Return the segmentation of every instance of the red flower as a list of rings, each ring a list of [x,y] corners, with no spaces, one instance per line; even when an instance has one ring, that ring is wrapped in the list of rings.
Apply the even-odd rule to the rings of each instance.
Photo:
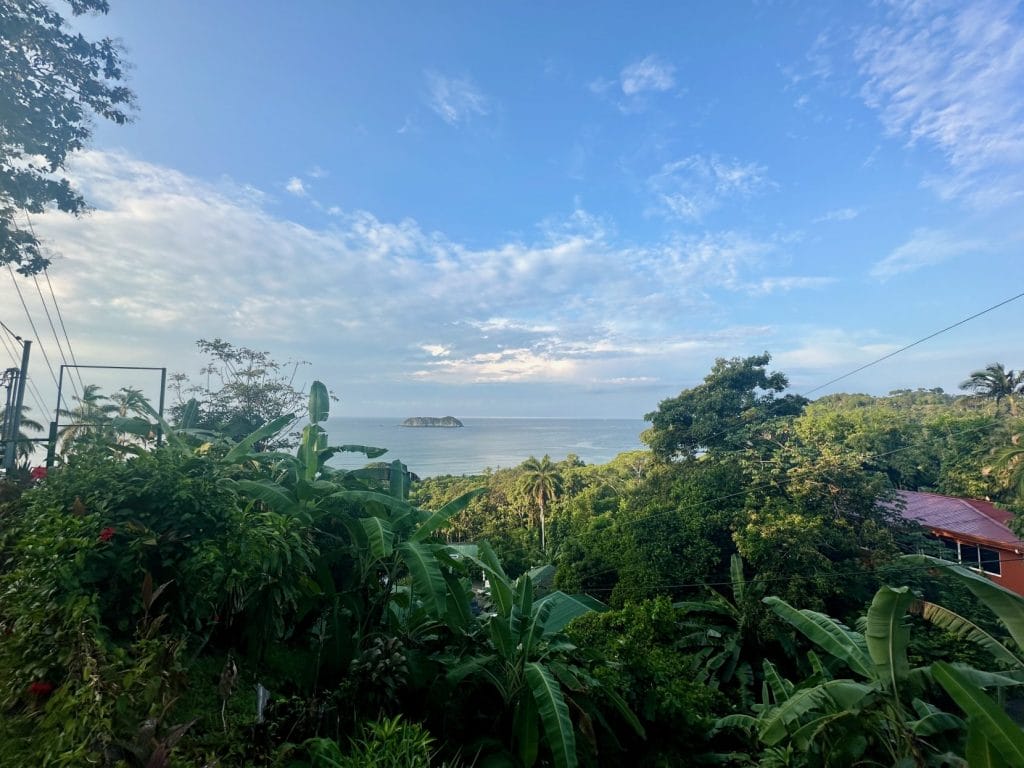
[[[45,681],[37,681],[30,684],[28,688],[28,692],[36,696],[45,696],[50,694],[54,690],[54,686],[52,683]]]
[[[99,536],[99,540],[105,542],[109,541],[114,536],[115,532],[115,528],[108,526],[101,530]]]
[[[31,479],[35,481],[41,481],[47,477],[47,468],[44,466],[36,466],[31,469],[30,474]]]

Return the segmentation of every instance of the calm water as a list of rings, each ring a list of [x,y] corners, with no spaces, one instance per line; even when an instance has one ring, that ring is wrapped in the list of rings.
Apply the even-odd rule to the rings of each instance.
[[[477,474],[488,468],[513,467],[532,455],[540,457],[547,453],[556,461],[573,452],[588,464],[605,463],[621,452],[642,448],[639,433],[648,426],[644,421],[632,419],[562,419],[542,418],[530,419],[496,418],[462,419],[463,428],[408,428],[399,426],[402,418],[380,417],[335,417],[326,422],[331,444],[361,444],[389,449],[379,461],[401,459],[414,472],[424,477],[446,474]],[[342,454],[331,459],[331,465],[347,468],[362,467],[368,460],[360,454]]]

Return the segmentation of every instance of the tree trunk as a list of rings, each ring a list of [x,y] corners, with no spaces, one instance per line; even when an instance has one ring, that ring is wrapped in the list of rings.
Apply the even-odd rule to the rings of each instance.
[[[541,540],[541,546],[542,552],[546,552],[545,541],[545,511],[543,499],[541,499],[539,503],[540,509],[540,518]]]

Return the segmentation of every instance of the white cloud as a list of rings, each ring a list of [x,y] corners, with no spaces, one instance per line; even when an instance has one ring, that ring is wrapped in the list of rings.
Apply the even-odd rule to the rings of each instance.
[[[89,362],[166,365],[174,369],[194,369],[193,340],[216,336],[314,361],[318,376],[379,395],[396,382],[572,382],[576,387],[623,377],[665,377],[665,360],[712,359],[755,332],[722,337],[688,328],[695,314],[706,319],[722,292],[745,292],[779,246],[739,232],[710,232],[641,246],[614,242],[614,227],[577,209],[562,222],[544,222],[535,241],[507,240],[486,248],[470,247],[407,220],[386,222],[365,211],[337,211],[321,229],[302,226],[272,213],[261,195],[226,181],[213,184],[124,155],[91,151],[76,156],[72,177],[97,209],[80,219],[53,212],[35,218],[38,233],[59,253],[51,275],[73,338]]]
[[[303,197],[308,194],[303,181],[297,177],[291,177],[288,181],[285,187],[286,191],[298,197]]]
[[[448,77],[429,71],[426,75],[428,90],[428,104],[444,121],[451,125],[467,122],[474,117],[487,115],[490,110],[489,101],[469,78]]]
[[[861,90],[866,104],[878,111],[887,133],[905,139],[910,145],[926,144],[942,152],[949,167],[947,176],[929,178],[926,183],[946,198],[961,198],[983,207],[1006,205],[1024,195],[1024,35],[1024,21],[1017,2],[990,0],[971,3],[893,3],[885,23],[868,29],[860,36],[855,54],[866,82]]]
[[[969,253],[986,249],[985,243],[978,240],[963,239],[951,233],[944,231],[922,228],[915,231],[910,239],[895,249],[887,256],[874,264],[870,273],[873,277],[884,280],[898,275],[941,263]]]
[[[853,220],[859,216],[860,212],[858,209],[847,207],[829,211],[814,220],[815,223],[828,222],[841,222]]]
[[[675,67],[662,61],[658,57],[651,55],[641,60],[628,65],[620,73],[619,81],[622,92],[627,96],[633,96],[647,91],[662,92],[670,90],[675,86]]]
[[[754,283],[750,283],[745,290],[752,295],[768,295],[776,293],[783,293],[801,289],[819,289],[837,282],[836,278],[819,276],[782,276],[778,277],[766,277]]]
[[[316,179],[325,178],[330,174],[327,170],[318,165],[314,165],[308,172],[307,175],[311,178]]]
[[[450,353],[450,348],[444,345],[438,344],[423,344],[419,347],[433,357],[447,357]]]
[[[736,159],[723,159],[717,156],[693,155],[680,160],[664,165],[659,172],[648,179],[648,183],[664,211],[675,217],[695,221],[721,206],[726,200],[749,197],[773,185],[766,175],[766,168],[756,163],[742,163]]]

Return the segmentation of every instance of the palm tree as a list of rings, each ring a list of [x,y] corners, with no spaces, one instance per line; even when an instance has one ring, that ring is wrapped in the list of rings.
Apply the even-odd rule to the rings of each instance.
[[[22,405],[19,429],[15,442],[16,458],[22,461],[27,465],[30,457],[34,450],[34,444],[28,433],[40,434],[44,432],[44,426],[26,415],[31,409],[28,405]],[[7,409],[3,407],[0,411],[0,423],[5,423],[7,418]],[[4,450],[0,450],[1,456]]]
[[[523,471],[522,482],[525,490],[538,505],[540,511],[541,541],[541,550],[545,551],[545,516],[546,504],[556,498],[562,489],[562,480],[556,464],[551,461],[549,455],[545,454],[539,462],[533,455],[520,465]]]
[[[993,399],[997,410],[1001,400],[1005,398],[1008,403],[1010,415],[1015,417],[1017,413],[1016,395],[1024,391],[1024,371],[1006,370],[1002,363],[992,363],[981,370],[975,371],[960,385],[961,389],[972,391],[980,397]]]
[[[76,442],[99,438],[108,432],[111,418],[119,412],[119,406],[101,393],[98,385],[91,384],[85,386],[81,394],[72,398],[78,404],[70,409],[59,409],[60,418],[68,419],[69,423],[60,432],[59,436],[63,451]]]

